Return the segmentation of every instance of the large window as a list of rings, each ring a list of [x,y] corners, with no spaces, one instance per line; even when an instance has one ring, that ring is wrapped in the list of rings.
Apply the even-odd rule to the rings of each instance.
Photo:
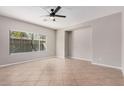
[[[44,35],[40,35],[40,49],[41,51],[46,50],[46,36]]]
[[[15,31],[10,31],[10,53],[14,53],[25,52],[40,51],[42,51],[46,50],[47,46],[46,48],[46,37],[47,36],[36,33],[23,32]]]

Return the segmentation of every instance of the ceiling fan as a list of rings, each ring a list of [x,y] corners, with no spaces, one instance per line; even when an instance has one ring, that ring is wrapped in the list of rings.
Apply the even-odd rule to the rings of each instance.
[[[53,20],[51,21],[56,21],[55,17],[64,18],[65,18],[67,17],[63,15],[59,15],[55,14],[62,8],[61,6],[57,6],[54,10],[53,7],[50,11],[52,12],[50,12],[46,10],[49,14],[50,15],[44,15],[47,17],[51,17],[49,18]]]

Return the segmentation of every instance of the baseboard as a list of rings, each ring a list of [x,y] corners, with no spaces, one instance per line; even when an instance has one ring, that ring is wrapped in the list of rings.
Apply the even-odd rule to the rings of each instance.
[[[21,64],[34,61],[42,60],[51,58],[55,58],[55,56],[52,56],[50,57],[38,58],[30,60],[18,62],[8,64],[0,65],[0,68],[10,66],[14,65]]]
[[[108,65],[103,64],[99,63],[92,63],[92,64],[101,66],[106,67],[117,69],[118,69],[122,71],[122,69],[123,68],[119,67]]]
[[[84,58],[73,57],[69,57],[69,58],[81,60],[86,61],[90,61],[91,62],[93,60]]]
[[[43,60],[51,58],[60,58],[64,59],[65,57],[52,56],[50,57],[38,58],[30,60],[24,61],[13,63],[2,65],[0,65],[0,68],[9,66],[14,65],[21,64],[34,61]],[[118,69],[122,71],[124,77],[124,72],[121,67],[112,66],[98,63],[90,63],[92,64],[106,67]],[[70,58],[82,60],[89,61],[91,62],[93,60],[83,58],[71,57]]]

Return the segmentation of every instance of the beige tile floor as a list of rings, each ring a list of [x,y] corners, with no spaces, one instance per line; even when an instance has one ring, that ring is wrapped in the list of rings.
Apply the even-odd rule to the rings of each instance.
[[[31,62],[17,65],[10,66],[2,68],[0,68],[0,85],[3,86],[81,86],[94,85],[92,86],[99,85],[111,85],[113,86],[118,85],[116,86],[124,85],[124,79],[120,70],[105,67],[93,65],[90,62],[72,59],[64,59],[52,58],[50,59],[43,60]]]

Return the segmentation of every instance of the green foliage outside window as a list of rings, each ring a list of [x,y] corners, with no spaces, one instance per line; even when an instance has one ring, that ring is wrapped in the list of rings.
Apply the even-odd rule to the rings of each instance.
[[[44,35],[39,34],[35,33],[22,32],[16,31],[10,31],[10,53],[14,53],[27,52],[38,51],[42,51],[46,50],[46,36]]]

